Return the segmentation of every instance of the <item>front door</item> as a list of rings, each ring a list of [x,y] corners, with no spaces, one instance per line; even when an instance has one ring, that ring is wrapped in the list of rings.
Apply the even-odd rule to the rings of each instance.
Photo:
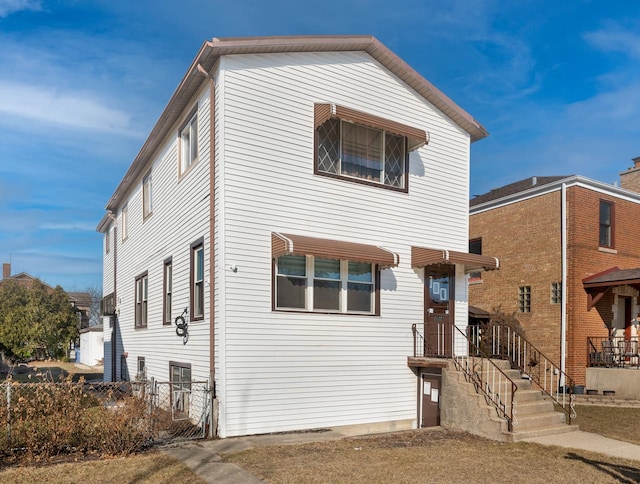
[[[450,265],[426,266],[425,273],[425,330],[426,354],[430,356],[451,357],[453,345],[453,330],[454,314],[452,301],[454,296],[454,266]]]
[[[421,373],[420,383],[421,389],[421,410],[420,427],[431,427],[440,425],[439,403],[440,399],[441,375],[430,373]]]

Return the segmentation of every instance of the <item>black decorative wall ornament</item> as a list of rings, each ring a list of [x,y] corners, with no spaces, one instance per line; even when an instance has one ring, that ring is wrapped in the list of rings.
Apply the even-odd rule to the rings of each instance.
[[[176,332],[178,336],[183,338],[183,343],[185,346],[189,338],[188,331],[188,323],[185,318],[188,312],[188,308],[185,308],[182,314],[175,318]]]

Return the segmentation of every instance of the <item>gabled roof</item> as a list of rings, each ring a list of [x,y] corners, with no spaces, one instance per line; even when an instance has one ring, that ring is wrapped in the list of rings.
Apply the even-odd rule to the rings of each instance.
[[[640,291],[640,268],[624,269],[620,269],[616,266],[583,279],[583,286],[588,295],[587,304],[587,311],[591,310],[603,297],[612,287],[626,285],[633,287]]]
[[[640,193],[610,184],[598,181],[579,175],[555,176],[530,177],[511,184],[506,185],[471,199],[469,203],[471,215],[555,191],[561,190],[563,186],[567,188],[576,186],[592,190],[635,203],[640,205]]]
[[[0,284],[5,281],[11,280],[15,282],[24,286],[30,286],[35,280],[40,281],[44,285],[46,289],[52,292],[55,290],[52,286],[46,283],[40,279],[29,274],[25,272],[21,272],[23,273],[16,274],[4,279],[0,279]]]
[[[106,206],[107,211],[115,211],[119,204],[130,188],[141,176],[150,157],[169,133],[173,126],[203,82],[203,73],[210,73],[219,58],[224,55],[278,53],[309,52],[337,52],[364,51],[413,89],[469,134],[472,143],[487,136],[488,132],[476,120],[374,37],[366,35],[340,36],[320,36],[248,37],[219,39],[215,38],[210,41],[205,41],[181,82],[172,96],[149,136]],[[97,228],[100,232],[107,226],[104,217]]]
[[[619,285],[635,285],[640,284],[640,268],[624,269],[619,269],[617,266],[610,269],[583,279],[583,283],[584,287],[607,287]]]
[[[568,176],[533,176],[492,190],[484,194],[477,196],[470,201],[470,206],[474,206],[483,203],[499,199],[511,195],[515,194],[537,187],[549,184],[559,180],[568,178]]]

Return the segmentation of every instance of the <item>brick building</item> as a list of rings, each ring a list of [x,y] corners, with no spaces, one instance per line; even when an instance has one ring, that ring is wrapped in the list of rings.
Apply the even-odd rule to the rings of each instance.
[[[640,312],[640,245],[637,240],[637,225],[640,218],[640,158],[636,158],[634,167],[620,174],[620,187],[578,176],[531,177],[475,197],[470,203],[470,247],[473,252],[491,254],[501,260],[500,270],[471,276],[469,288],[469,303],[490,312],[499,307],[506,313],[516,312],[527,339],[561,367],[579,384],[585,385],[589,367],[638,363],[638,357],[624,358],[624,349],[634,344],[634,352],[638,354],[635,316]],[[604,354],[605,340],[614,342],[610,354]]]

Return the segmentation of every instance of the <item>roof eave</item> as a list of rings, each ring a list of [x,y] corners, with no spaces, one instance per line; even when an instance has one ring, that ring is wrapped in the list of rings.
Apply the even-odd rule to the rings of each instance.
[[[470,115],[374,37],[369,35],[328,35],[318,36],[250,37],[222,39],[215,38],[204,42],[182,80],[171,97],[139,152],[106,205],[105,209],[116,213],[122,197],[143,173],[148,159],[155,152],[205,78],[203,76],[200,82],[193,82],[199,76],[198,65],[202,66],[209,73],[220,56],[238,54],[284,53],[288,52],[365,51],[427,100],[469,134],[471,143],[488,136],[488,132]]]

